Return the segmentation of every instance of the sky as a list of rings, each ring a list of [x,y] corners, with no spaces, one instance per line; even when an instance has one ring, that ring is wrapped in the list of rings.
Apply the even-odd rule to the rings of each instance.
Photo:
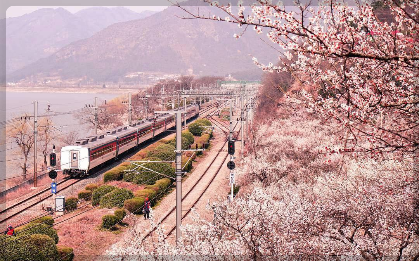
[[[6,17],[16,17],[33,12],[39,9],[46,8],[59,8],[59,6],[13,6],[9,8],[8,8],[6,13]],[[164,9],[168,7],[166,6],[126,6],[126,8],[139,13],[146,10],[159,11],[163,10]],[[67,10],[72,13],[75,13],[83,9],[90,8],[89,6],[60,6],[63,8]]]

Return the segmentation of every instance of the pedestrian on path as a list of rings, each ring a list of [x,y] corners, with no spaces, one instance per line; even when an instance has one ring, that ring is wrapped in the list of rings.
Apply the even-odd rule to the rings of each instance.
[[[144,206],[143,209],[144,217],[145,219],[149,219],[150,213],[150,207],[151,205],[148,197],[147,196],[144,202]]]

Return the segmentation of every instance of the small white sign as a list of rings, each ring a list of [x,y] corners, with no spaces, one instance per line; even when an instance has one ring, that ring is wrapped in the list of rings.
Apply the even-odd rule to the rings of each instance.
[[[235,184],[235,175],[232,171],[230,174],[230,185],[233,184]]]

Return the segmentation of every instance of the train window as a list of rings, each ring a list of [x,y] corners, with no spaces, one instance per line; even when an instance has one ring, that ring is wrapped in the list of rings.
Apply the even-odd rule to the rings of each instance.
[[[76,160],[77,158],[77,153],[73,153],[73,160]]]

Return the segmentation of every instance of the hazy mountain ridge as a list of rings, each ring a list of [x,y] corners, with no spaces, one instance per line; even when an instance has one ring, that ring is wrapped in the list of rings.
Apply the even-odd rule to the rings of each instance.
[[[147,12],[145,13],[136,13],[128,9],[122,7],[114,8],[108,8],[92,7],[73,14],[63,8],[51,9],[53,8],[44,8],[28,14],[18,17],[6,18],[6,42],[7,64],[6,69],[8,73],[12,72],[38,60],[38,59],[46,57],[56,52],[63,47],[73,42],[90,37],[90,36],[112,24],[143,18],[154,13]]]
[[[262,61],[276,61],[275,51],[258,48],[259,44],[264,44],[259,38],[264,36],[256,34],[249,30],[241,39],[235,39],[232,34],[243,32],[236,25],[212,21],[196,20],[183,20],[178,17],[186,14],[177,7],[170,7],[165,10],[144,19],[115,24],[97,33],[91,37],[66,46],[56,53],[18,71],[12,75],[15,80],[26,78],[32,75],[37,75],[43,77],[58,76],[64,79],[82,79],[86,78],[101,81],[119,81],[130,72],[162,72],[187,74],[191,68],[196,75],[225,75],[230,73],[255,70],[260,70],[253,64],[251,55],[257,57]],[[201,12],[210,13],[209,7],[200,7]],[[211,9],[211,13],[218,12]]]

